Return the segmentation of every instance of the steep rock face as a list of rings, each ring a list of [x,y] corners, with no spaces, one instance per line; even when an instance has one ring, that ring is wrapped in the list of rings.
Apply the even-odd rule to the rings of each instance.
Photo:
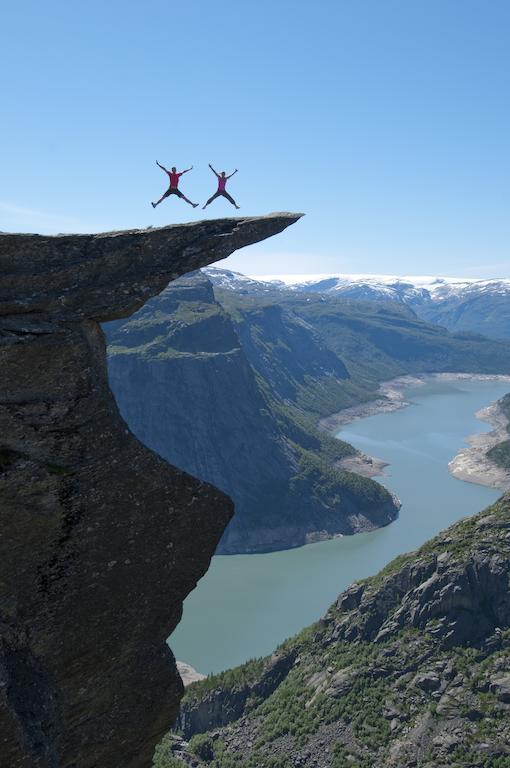
[[[145,768],[150,765],[154,745],[175,714],[183,688],[165,639],[180,620],[183,600],[204,573],[233,508],[229,499],[219,491],[172,467],[138,442],[122,421],[107,382],[104,336],[97,322],[128,316],[175,277],[224,257],[241,247],[281,231],[299,217],[289,214],[276,214],[267,217],[210,221],[141,231],[52,237],[0,234],[0,520],[0,765],[13,768]]]
[[[195,734],[221,727],[239,719],[250,707],[253,703],[269,697],[285,679],[291,670],[296,660],[296,653],[292,650],[281,654],[276,653],[268,659],[254,664],[259,666],[258,674],[254,680],[247,679],[231,687],[214,687],[199,701],[192,700],[181,707],[177,724],[179,730],[185,738],[190,738]]]
[[[160,745],[156,766],[163,768],[169,756],[193,766],[279,768],[314,766],[318,768],[368,768],[375,765],[385,768],[434,768],[438,766],[493,768],[508,765],[510,737],[510,498],[509,494],[481,514],[462,520],[413,553],[397,558],[377,576],[353,585],[341,595],[322,620],[282,645],[276,655],[283,673],[274,686],[261,693],[260,683],[273,666],[275,657],[252,662],[188,687],[178,724],[186,740],[193,736],[190,743],[168,739]],[[221,698],[227,705],[220,720],[216,705]]]
[[[252,325],[262,336],[254,341],[249,334],[238,335],[240,327],[215,299],[210,281],[198,272],[174,282],[126,322],[116,321],[107,325],[110,379],[121,413],[137,436],[171,463],[219,487],[234,499],[237,514],[222,538],[218,552],[226,553],[265,551],[301,545],[312,538],[351,533],[390,523],[398,512],[390,493],[375,483],[335,469],[334,461],[353,449],[304,423],[304,413],[297,422],[284,394],[295,392],[307,376],[310,389],[345,375],[343,364],[316,339],[316,334],[299,318],[280,319],[275,307],[276,322],[264,328]]]
[[[276,395],[283,399],[297,400],[299,389],[309,380],[319,380],[329,378],[338,382],[349,378],[349,374],[343,361],[329,349],[318,335],[311,324],[292,312],[291,307],[283,307],[277,304],[271,304],[264,306],[247,308],[243,314],[238,316],[236,328],[247,356],[255,370],[268,382]]]
[[[171,285],[159,296],[149,302],[134,319],[117,330],[108,326],[106,331],[110,340],[109,368],[111,385],[124,418],[141,440],[173,464],[208,482],[212,482],[235,499],[237,512],[236,519],[223,541],[223,552],[234,539],[244,538],[244,544],[255,549],[257,542],[246,539],[246,513],[263,518],[265,510],[284,495],[293,463],[293,457],[258,388],[253,373],[240,348],[228,318],[207,292],[207,283],[199,277],[184,278],[187,287],[185,304],[180,301],[184,287],[181,280]],[[266,533],[259,536],[258,546],[270,548],[277,535],[266,522]],[[198,320],[190,324],[184,321],[192,304],[197,306]],[[148,334],[150,340],[145,346],[143,334]],[[175,313],[176,299],[181,312]],[[259,519],[261,529],[265,521]]]

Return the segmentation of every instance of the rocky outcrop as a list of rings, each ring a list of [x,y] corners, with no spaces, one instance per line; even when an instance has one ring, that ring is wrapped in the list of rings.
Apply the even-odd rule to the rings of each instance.
[[[256,668],[260,665],[260,669],[253,679],[246,677],[229,687],[222,685],[220,675],[216,686],[214,677],[208,679],[205,685],[210,689],[204,696],[196,699],[191,695],[181,708],[175,728],[186,738],[190,738],[193,734],[200,733],[223,726],[237,720],[247,711],[263,699],[269,697],[276,689],[289,673],[295,661],[296,655],[295,650],[284,653],[275,653],[263,664],[251,663]]]
[[[275,214],[266,217],[209,221],[145,230],[93,235],[0,235],[0,518],[0,765],[8,768],[147,768],[156,742],[175,716],[183,687],[165,640],[181,618],[182,602],[204,572],[233,510],[230,500],[218,490],[174,468],[142,445],[123,423],[108,385],[104,338],[98,322],[128,316],[178,276],[222,258],[241,247],[279,232],[299,218],[291,214]]]
[[[507,552],[494,552],[489,559],[485,551],[476,552],[467,560],[457,558],[445,547],[425,558],[407,562],[397,571],[386,578],[377,590],[359,586],[339,597],[337,607],[342,614],[335,623],[334,640],[356,640],[381,642],[406,629],[431,630],[435,640],[444,648],[474,644],[493,633],[498,628],[510,626],[509,560]],[[483,536],[483,528],[494,525],[505,532],[510,531],[510,520],[498,521],[483,518],[480,522],[480,535]],[[356,605],[353,612],[347,607],[354,596]]]
[[[253,691],[271,665],[271,659],[252,662],[189,687],[183,703],[180,725],[187,742],[167,739],[160,745],[156,766],[162,768],[170,755],[181,761],[169,764],[226,768],[232,764],[255,765],[259,768],[289,767],[340,768],[378,766],[382,768],[433,768],[437,766],[492,768],[509,764],[510,752],[510,498],[508,494],[482,514],[460,521],[413,553],[397,558],[375,577],[353,585],[341,595],[322,620],[285,643],[277,652],[280,663],[287,671],[274,688],[239,707],[236,720],[220,727],[214,716],[214,704],[220,696],[226,701],[242,687],[239,682],[249,677],[249,688]],[[211,728],[204,734],[191,727],[208,721],[207,702],[211,705]]]

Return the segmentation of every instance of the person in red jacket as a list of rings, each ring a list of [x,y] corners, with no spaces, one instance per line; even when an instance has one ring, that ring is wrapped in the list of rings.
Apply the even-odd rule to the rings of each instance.
[[[233,173],[226,177],[225,171],[222,171],[221,174],[217,173],[214,169],[210,163],[209,166],[218,179],[218,186],[217,190],[207,201],[203,207],[204,210],[213,200],[220,196],[225,197],[236,209],[240,208],[235,201],[226,190],[226,186],[227,180],[231,178],[237,172],[236,168]]]
[[[185,173],[193,169],[193,166],[177,174],[176,168],[174,167],[169,171],[156,160],[156,164],[169,176],[170,186],[157,202],[152,202],[151,204],[154,209],[166,198],[174,194],[176,195],[194,207],[198,207],[198,203],[194,203],[187,198],[178,188],[179,178]]]

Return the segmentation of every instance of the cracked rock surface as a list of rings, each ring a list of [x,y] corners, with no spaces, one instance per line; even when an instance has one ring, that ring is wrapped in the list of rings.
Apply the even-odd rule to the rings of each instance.
[[[92,235],[45,236],[0,233],[0,766],[7,768],[144,768],[150,765],[154,747],[176,714],[183,687],[165,639],[180,621],[183,600],[205,572],[233,510],[229,497],[168,464],[134,438],[119,414],[107,380],[104,337],[98,322],[129,316],[176,277],[223,258],[239,248],[278,233],[300,217],[292,214],[273,214],[265,217],[215,220],[151,229]]]

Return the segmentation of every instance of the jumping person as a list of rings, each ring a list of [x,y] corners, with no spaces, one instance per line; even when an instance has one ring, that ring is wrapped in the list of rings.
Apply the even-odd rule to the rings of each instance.
[[[198,207],[198,203],[194,203],[187,198],[178,188],[179,178],[185,173],[193,169],[193,166],[177,174],[176,168],[174,167],[169,171],[156,160],[156,164],[168,175],[170,182],[170,186],[156,203],[152,202],[151,204],[154,209],[167,197],[173,194],[176,195],[194,207]]]
[[[203,207],[204,210],[213,200],[220,196],[225,197],[236,209],[240,208],[235,201],[226,191],[226,186],[227,180],[231,178],[236,173],[238,169],[235,169],[233,173],[226,177],[225,171],[222,171],[221,174],[217,173],[214,169],[210,163],[209,166],[218,179],[218,186],[217,190],[207,201]]]

